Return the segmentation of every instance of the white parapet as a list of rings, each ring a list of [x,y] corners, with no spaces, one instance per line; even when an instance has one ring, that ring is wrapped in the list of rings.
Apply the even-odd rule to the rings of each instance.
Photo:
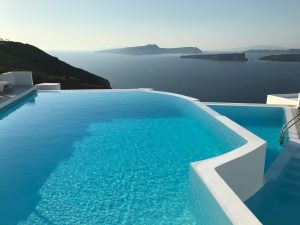
[[[13,72],[9,72],[1,74],[0,75],[0,80],[3,81],[8,81],[12,83],[12,85],[32,86],[33,86],[32,72],[30,71],[11,71]]]
[[[61,84],[59,83],[40,83],[42,84],[38,84],[36,85],[38,90],[61,90]]]
[[[21,99],[27,95],[36,91],[36,87],[34,86],[31,87],[26,89],[25,89],[21,92],[15,95],[9,96],[11,97],[6,100],[1,102],[0,103],[0,109],[4,109],[3,108],[8,106]]]
[[[286,105],[299,107],[300,103],[299,105],[300,98],[299,97],[299,93],[294,93],[292,94],[276,94],[268,95],[267,98],[267,104],[278,105]]]

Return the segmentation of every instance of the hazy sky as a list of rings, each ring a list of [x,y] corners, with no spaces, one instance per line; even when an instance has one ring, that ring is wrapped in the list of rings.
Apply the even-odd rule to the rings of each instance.
[[[0,0],[0,37],[32,44],[46,50],[91,50],[118,47],[140,45],[155,43],[163,47],[188,46],[196,46],[205,50],[226,49],[244,46],[261,45],[271,45],[287,47],[300,47],[300,0]]]

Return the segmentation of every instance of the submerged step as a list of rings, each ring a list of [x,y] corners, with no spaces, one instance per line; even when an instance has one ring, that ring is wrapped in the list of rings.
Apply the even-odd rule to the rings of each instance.
[[[298,155],[299,144],[293,141],[289,141],[285,146],[281,154],[278,156],[269,169],[266,173],[265,176],[267,180],[275,180],[279,178],[285,171],[299,171],[300,174],[300,162],[299,165],[298,167],[298,161],[294,161],[293,165],[290,160],[293,159],[296,153]]]
[[[293,181],[295,180],[283,179],[281,186],[282,188],[293,189],[299,191],[299,195],[300,193],[300,183],[298,182]]]
[[[296,164],[292,162],[290,162],[287,167],[286,171],[287,171],[290,172],[288,171],[299,172],[300,174],[300,165]]]
[[[298,152],[292,157],[299,159],[300,161],[300,149],[299,147]]]
[[[289,171],[284,175],[284,179],[291,180],[294,182],[299,183],[300,185],[300,173],[295,172],[291,171]]]
[[[299,177],[300,180],[300,171],[288,170],[287,169],[286,176],[287,174],[292,175],[296,177]]]
[[[292,163],[299,166],[300,168],[300,158],[299,158],[295,156],[293,156],[293,158],[289,161]]]
[[[300,195],[299,191],[291,190],[283,188],[280,188],[279,191],[279,195],[287,200],[298,201],[299,201],[300,197]]]

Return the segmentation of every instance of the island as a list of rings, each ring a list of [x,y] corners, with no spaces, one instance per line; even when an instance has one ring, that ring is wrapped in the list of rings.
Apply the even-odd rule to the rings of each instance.
[[[245,53],[249,53],[262,54],[274,55],[279,54],[300,54],[300,49],[251,49],[246,51],[245,52]]]
[[[61,83],[62,89],[106,89],[111,88],[108,80],[79,68],[74,67],[52,56],[32,45],[9,41],[1,40],[0,43],[0,73],[12,71],[22,71],[27,70],[32,71],[34,84],[43,83]]]
[[[181,58],[192,59],[203,59],[208,60],[225,61],[245,61],[249,60],[245,57],[245,53],[227,53],[225,54],[210,54],[192,55],[182,55]]]
[[[278,55],[273,55],[265,56],[259,59],[260,60],[276,61],[293,62],[300,62],[300,54],[280,54]]]
[[[116,49],[112,49],[97,51],[97,53],[106,53],[115,54],[134,55],[149,55],[168,54],[201,54],[202,52],[199,48],[195,47],[189,47],[169,48],[161,48],[157,45],[153,44],[148,44],[150,45],[132,47],[120,48]]]

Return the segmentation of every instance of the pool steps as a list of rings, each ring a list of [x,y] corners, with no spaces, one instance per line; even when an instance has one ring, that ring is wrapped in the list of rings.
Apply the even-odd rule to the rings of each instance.
[[[300,145],[295,141],[290,141],[285,145],[284,149],[281,154],[277,157],[268,170],[265,174],[265,184],[270,181],[274,181],[278,179],[283,173],[290,161],[300,149]]]
[[[299,201],[300,195],[300,145],[297,152],[291,157],[279,179],[279,188],[278,190],[280,195],[284,198],[294,199],[298,201]]]

